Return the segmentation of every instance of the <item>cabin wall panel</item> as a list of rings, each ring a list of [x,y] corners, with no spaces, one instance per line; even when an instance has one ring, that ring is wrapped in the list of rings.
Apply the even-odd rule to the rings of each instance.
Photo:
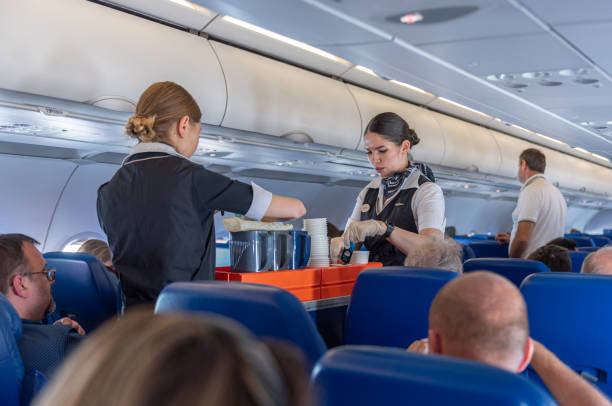
[[[67,181],[76,165],[71,162],[53,159],[6,155],[0,155],[0,189],[2,197],[0,201],[0,233],[22,233],[34,238],[43,244],[58,200]]]
[[[512,201],[459,196],[445,196],[447,226],[455,226],[457,234],[478,233],[490,233],[494,235],[498,232],[510,232],[512,228],[512,219],[511,215],[517,203]]]
[[[76,235],[80,238],[95,238],[106,240],[105,234],[99,226],[96,209],[97,191],[100,185],[110,180],[120,166],[105,164],[90,164],[79,166],[67,185],[61,198],[51,224],[48,238],[44,247],[45,251],[62,250]]]
[[[305,132],[317,143],[345,148],[355,149],[359,142],[361,124],[357,107],[349,91],[344,83],[258,55],[217,42],[211,41],[221,63],[227,83],[227,110],[221,126],[277,136],[295,132]]]
[[[604,229],[612,229],[612,210],[605,210],[597,213],[589,219],[589,220],[585,225],[583,231],[587,233],[597,234],[601,234]]]

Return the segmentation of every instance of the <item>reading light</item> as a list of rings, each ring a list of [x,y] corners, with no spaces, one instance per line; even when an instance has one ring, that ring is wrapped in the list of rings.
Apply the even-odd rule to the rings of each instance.
[[[304,43],[284,36],[246,22],[229,16],[223,16],[223,20],[268,37],[307,51],[320,56],[337,62],[348,63],[348,62],[329,53]]]

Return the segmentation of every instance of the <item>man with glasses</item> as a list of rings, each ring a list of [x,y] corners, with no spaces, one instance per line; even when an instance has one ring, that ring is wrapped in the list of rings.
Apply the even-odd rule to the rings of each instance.
[[[35,246],[38,242],[34,239],[22,234],[1,234],[0,239],[0,291],[9,301],[16,310],[23,322],[22,337],[18,343],[26,371],[33,369],[40,371],[48,377],[64,358],[82,339],[85,333],[83,329],[76,321],[66,318],[57,321],[54,325],[44,324],[45,316],[54,311],[55,306],[50,287],[54,283],[56,270],[47,269],[45,259]]]

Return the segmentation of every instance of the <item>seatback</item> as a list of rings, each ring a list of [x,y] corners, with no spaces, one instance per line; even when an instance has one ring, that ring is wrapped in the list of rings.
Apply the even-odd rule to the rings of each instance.
[[[574,273],[580,273],[581,268],[585,258],[588,256],[589,252],[579,251],[570,251],[569,254],[571,259],[572,271]]]
[[[330,350],[316,365],[312,379],[319,406],[370,405],[383,405],[387,406],[402,405],[450,405],[459,406],[468,405],[525,406],[529,405],[548,406],[556,405],[552,398],[539,386],[523,377],[504,370],[480,363],[447,357],[409,353],[404,350],[361,346],[345,346]]]
[[[602,247],[609,244],[612,244],[612,240],[610,237],[602,235],[594,235],[590,236],[594,244],[598,247]]]
[[[609,342],[612,335],[612,276],[604,275],[564,273],[534,274],[526,279],[521,287],[521,291],[527,303],[531,336],[545,345],[563,361],[576,371],[583,371],[593,380],[597,380],[597,384],[608,396],[612,396],[612,347]]]
[[[594,242],[593,241],[590,237],[586,235],[567,234],[566,233],[565,238],[572,240],[576,242],[577,247],[589,247],[594,246]]]
[[[473,250],[468,246],[470,245],[462,244],[461,243],[463,253],[463,257],[462,259],[464,263],[467,259],[475,258],[476,256]]]
[[[428,329],[428,313],[433,299],[442,286],[459,274],[451,271],[397,266],[380,268],[369,268],[360,273],[355,283],[346,315],[344,344],[357,344],[402,347],[406,347],[415,340],[427,337]]]
[[[0,293],[0,397],[2,405],[7,406],[19,406],[21,401],[21,391],[24,374],[24,368],[20,353],[16,342],[21,338],[22,330],[22,323],[18,314],[6,297]]]
[[[513,258],[475,258],[469,260],[464,263],[464,273],[476,271],[488,271],[496,273],[505,277],[514,283],[518,288],[525,277],[531,274],[541,272],[550,272],[550,270],[544,263],[537,261]]]
[[[473,241],[469,243],[470,248],[472,248],[476,258],[508,258],[508,245],[503,245],[496,241],[488,240],[484,240],[482,241]]]
[[[121,291],[117,277],[110,271],[96,258],[92,255],[85,253],[55,252],[49,252],[44,254],[49,269],[53,268],[57,270],[55,282],[52,287],[53,296],[56,302],[57,306],[53,316],[57,318],[68,316],[80,323],[86,331],[90,332],[106,320],[118,314],[121,309]]]
[[[597,251],[600,247],[598,246],[594,246],[592,247],[579,247],[577,248],[579,252],[586,252],[588,253]]]
[[[155,308],[155,313],[163,313],[185,311],[216,313],[235,320],[247,327],[255,335],[259,337],[268,337],[290,341],[303,351],[312,366],[324,353],[327,349],[313,322],[304,309],[300,301],[292,294],[282,289],[266,285],[243,283],[233,283],[210,281],[198,281],[196,282],[177,282],[167,285],[160,294],[157,300]]]

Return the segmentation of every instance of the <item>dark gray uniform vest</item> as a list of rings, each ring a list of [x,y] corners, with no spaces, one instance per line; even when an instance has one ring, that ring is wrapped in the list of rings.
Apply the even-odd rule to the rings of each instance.
[[[377,220],[384,221],[392,225],[414,233],[418,233],[417,225],[411,207],[412,200],[417,188],[413,188],[403,189],[398,192],[378,215],[376,209],[379,192],[379,188],[369,188],[362,204],[362,208],[369,209],[361,212],[361,221],[372,219]],[[367,237],[364,242],[366,247],[370,252],[369,260],[372,262],[382,262],[384,266],[399,265],[403,265],[405,256],[400,250],[396,248],[382,236]],[[431,181],[426,177],[419,174],[418,185],[420,186],[424,183]]]

